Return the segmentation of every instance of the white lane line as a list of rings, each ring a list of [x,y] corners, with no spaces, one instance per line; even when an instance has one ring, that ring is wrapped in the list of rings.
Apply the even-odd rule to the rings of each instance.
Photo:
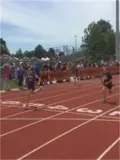
[[[74,131],[79,128],[95,120],[101,116],[106,114],[107,113],[108,113],[118,108],[120,106],[116,106],[118,107],[115,107],[97,116],[93,118],[92,118],[89,120],[83,123],[78,125],[75,127],[74,127],[71,129],[61,134],[50,140],[42,145],[41,145],[38,147],[37,147],[31,151],[26,154],[25,154],[17,159],[17,160],[21,160],[25,158],[35,152],[48,145],[55,141],[68,134],[68,133],[72,133],[70,132]]]
[[[85,113],[72,112],[67,113],[69,114],[78,115],[82,116],[81,115],[85,116],[83,115],[88,116],[96,117],[95,116],[97,115],[95,115],[87,113],[89,114]],[[44,109],[42,110],[48,111],[61,112],[63,111],[59,110],[54,110],[47,108],[49,109]]]
[[[115,116],[116,117],[108,116],[101,116],[104,118],[116,119],[120,120],[120,115],[119,117]]]
[[[89,120],[92,118],[52,118],[48,120],[51,121],[62,121],[60,120],[65,121],[82,121],[80,120],[84,121],[82,120],[86,121],[84,120]],[[2,121],[35,121],[40,120],[42,120],[40,119],[45,120],[45,118],[9,118],[11,119],[6,119],[2,120],[0,119]],[[104,122],[102,121],[107,122],[120,122],[120,120],[108,119],[97,119],[94,121],[101,121]]]
[[[60,96],[67,95],[71,94],[78,93],[80,92],[80,94],[82,90],[83,91],[92,89],[91,86],[90,88],[82,89],[81,90],[70,93],[71,92],[67,92],[53,96],[48,96],[50,97],[39,99],[38,98],[36,99],[31,101],[31,102],[35,102],[39,101],[46,100],[53,98],[59,97]],[[10,106],[11,107],[6,107],[0,108],[2,110],[12,107]],[[18,99],[12,99],[14,100],[18,100],[22,98],[16,98]],[[93,87],[93,88],[97,88],[96,89],[101,87]],[[25,97],[26,96],[22,97],[25,98]],[[9,99],[9,101],[10,101],[10,100]]]
[[[46,108],[52,105],[55,105],[61,103],[71,101],[76,99],[81,98],[88,96],[89,96],[100,93],[102,92],[92,92],[94,93],[87,94],[80,96],[79,96],[72,98],[66,99],[61,101],[57,101],[57,102],[46,105],[45,105],[41,107],[45,110],[49,109],[48,108]],[[33,112],[30,110],[21,112],[11,115],[1,118],[3,119],[6,118],[8,118],[19,115],[30,112]],[[77,113],[75,114],[79,114],[81,113]],[[90,115],[88,116],[93,116],[91,115]],[[37,101],[39,101],[38,99]],[[32,100],[31,102],[33,102]],[[53,111],[52,109],[51,111]],[[45,108],[46,109],[44,109],[44,108]],[[70,113],[70,112],[69,111],[69,113]],[[86,115],[87,115],[87,114],[86,113]]]
[[[66,111],[64,111],[62,112],[48,117],[43,120],[40,120],[38,121],[24,126],[11,131],[5,133],[1,135],[0,136],[1,137],[3,137],[12,133],[14,133],[18,131],[29,127],[44,121],[47,120],[48,120],[57,116],[61,115],[65,113],[69,113],[68,112],[73,110],[76,109],[83,107],[88,105],[93,104],[102,100],[103,99],[98,99],[98,100],[87,103],[83,105],[78,106],[74,108],[70,109]],[[112,97],[117,95],[119,94],[115,94],[110,96],[108,97]]]
[[[113,147],[120,141],[120,137],[119,137],[106,149],[97,159],[97,160],[101,160]],[[120,158],[120,157],[119,156],[119,158]]]
[[[59,92],[66,92],[64,93],[63,94],[63,95],[67,93],[68,93],[68,88],[65,88],[65,86],[59,89],[58,90],[58,91],[56,90],[51,93],[52,94],[53,94],[59,91]],[[20,96],[19,98],[15,98],[11,99],[11,98],[8,100],[17,100],[22,99],[26,96]],[[88,87],[88,86],[92,87],[93,84],[86,84],[88,85],[84,85],[84,87]],[[71,90],[72,89],[76,89],[76,86],[72,86]],[[38,96],[40,95],[38,94],[42,92],[39,92],[34,96]],[[12,97],[15,95],[8,95]],[[20,94],[26,93],[24,92]],[[95,85],[94,87],[96,87]],[[47,93],[49,93],[48,91]],[[99,86],[100,88],[100,85]],[[98,87],[98,86],[97,85],[97,87]],[[69,89],[70,89],[70,88],[69,87]],[[78,89],[78,88],[77,87],[77,89]],[[84,88],[83,89],[84,91]],[[47,89],[46,88],[46,90],[47,90]],[[80,91],[79,90],[79,92],[80,92]],[[45,92],[44,91],[44,93],[45,93]],[[6,97],[6,96],[5,95],[5,97]],[[43,97],[43,99],[44,99],[44,98]]]
[[[80,98],[81,98],[92,95],[99,93],[101,92],[93,92],[95,93],[90,94],[92,93],[88,94],[85,94],[85,95],[72,98],[66,99],[67,100],[57,101],[57,102],[46,105],[43,106],[41,106],[46,108],[52,105],[54,105],[65,102],[73,100]],[[19,115],[29,112],[34,112],[30,110],[29,111],[25,111],[11,115],[4,117],[1,119],[8,118]]]
[[[68,114],[78,115],[82,116],[80,115],[85,116],[94,117],[98,115],[98,114],[82,113],[78,112],[69,112]],[[115,116],[117,117],[113,117],[108,115],[109,116],[101,116],[104,118],[110,119],[110,118],[114,120],[114,119],[117,120],[115,119],[120,120],[119,117]],[[44,109],[42,110],[54,112],[59,112],[59,113],[63,111],[59,110],[54,110],[47,108],[49,109]]]

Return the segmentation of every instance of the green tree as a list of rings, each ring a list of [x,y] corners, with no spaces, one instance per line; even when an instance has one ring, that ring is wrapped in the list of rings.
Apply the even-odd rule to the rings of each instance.
[[[49,48],[48,53],[48,57],[55,57],[56,54],[54,48]]]
[[[26,51],[24,52],[24,56],[28,57],[29,58],[36,56],[35,55],[35,51],[34,50],[32,51]]]
[[[4,38],[0,38],[0,53],[1,55],[6,54],[10,55],[9,54],[9,51],[5,40],[2,39]]]
[[[44,49],[42,46],[43,45],[38,45],[37,47],[36,45],[34,52],[35,50],[35,55],[33,56],[36,56],[38,58],[42,58],[44,55],[45,50]]]
[[[23,54],[24,56],[29,57],[29,51],[26,50]]]
[[[101,20],[97,22],[98,23],[92,22],[84,31],[84,35],[83,40],[82,38],[83,44],[81,45],[86,46],[87,57],[88,56],[90,56],[93,60],[97,61],[96,60],[106,59],[110,58],[114,55],[115,51],[115,34],[110,23],[105,21],[106,20]]]
[[[102,19],[98,21],[97,24],[98,24],[102,27],[102,31],[105,32],[109,29],[110,31],[112,28],[112,26],[109,21],[106,21]]]
[[[22,49],[20,47],[18,51],[16,51],[15,56],[18,58],[23,58],[23,56]]]

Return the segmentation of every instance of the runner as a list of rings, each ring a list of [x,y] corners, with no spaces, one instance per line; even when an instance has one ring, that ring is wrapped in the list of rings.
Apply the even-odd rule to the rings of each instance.
[[[38,85],[42,84],[41,83],[40,70],[40,64],[38,63],[36,63],[35,68],[35,73],[38,77],[39,78],[38,81]]]
[[[37,79],[38,81],[38,85],[40,82],[39,81],[39,77],[35,74],[34,69],[35,68],[29,67],[27,74],[27,79],[26,80],[28,92],[27,98],[27,102],[24,106],[25,109],[29,109],[32,107],[29,107],[29,103],[31,95],[35,93],[37,91],[41,89],[43,89],[43,87],[39,87],[39,88],[35,90],[36,82]]]
[[[80,65],[79,63],[76,67],[76,72],[75,83],[73,84],[77,85],[77,81],[80,81]]]
[[[112,92],[113,84],[112,79],[112,75],[111,74],[106,67],[104,68],[103,69],[103,102],[106,103],[107,102],[106,97],[107,95],[106,94],[107,89],[108,91],[111,96]]]

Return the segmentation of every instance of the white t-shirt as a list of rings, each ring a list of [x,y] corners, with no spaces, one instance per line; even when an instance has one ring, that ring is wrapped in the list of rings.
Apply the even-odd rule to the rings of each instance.
[[[45,57],[41,58],[42,63],[43,62],[51,60],[47,57],[45,58],[44,58]]]
[[[76,68],[79,69],[80,67],[79,63]]]

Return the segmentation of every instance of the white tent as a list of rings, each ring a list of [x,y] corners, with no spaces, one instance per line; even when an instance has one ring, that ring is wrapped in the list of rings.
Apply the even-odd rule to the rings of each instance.
[[[46,57],[42,57],[41,60],[41,62],[45,62],[50,61],[50,58]]]

